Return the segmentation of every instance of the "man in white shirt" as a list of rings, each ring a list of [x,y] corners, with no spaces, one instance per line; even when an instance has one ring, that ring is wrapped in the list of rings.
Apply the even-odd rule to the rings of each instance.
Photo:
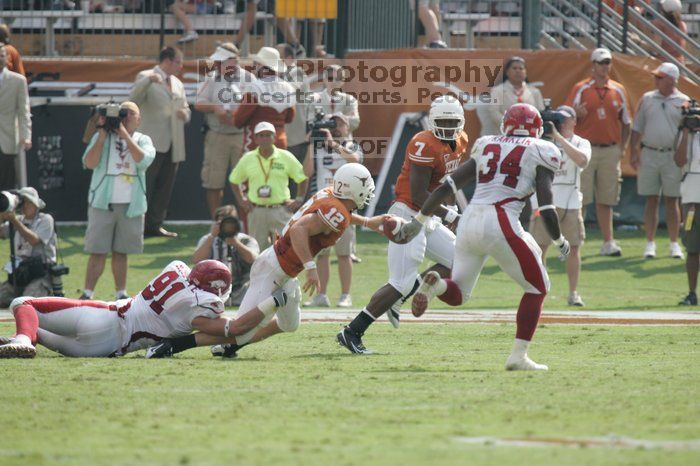
[[[698,302],[696,291],[697,287],[698,272],[700,268],[700,210],[700,116],[689,116],[685,117],[682,123],[682,128],[680,142],[675,152],[675,163],[682,168],[683,175],[680,190],[683,214],[682,237],[687,253],[686,266],[689,288],[689,294],[678,304],[682,305],[697,306]],[[693,126],[694,130],[690,130],[689,126]]]
[[[577,291],[581,262],[580,249],[585,238],[585,229],[582,214],[582,194],[580,190],[580,179],[581,171],[588,165],[591,155],[591,143],[587,140],[573,133],[576,125],[576,111],[570,106],[560,106],[556,111],[565,118],[559,131],[553,127],[552,140],[560,150],[562,158],[562,165],[555,173],[552,187],[553,197],[553,202],[557,209],[562,233],[569,242],[571,247],[571,252],[567,259],[567,273],[569,280],[569,290],[568,305],[583,307],[584,303]],[[532,228],[532,234],[543,252],[543,262],[546,262],[546,252],[552,241],[547,232],[541,217],[536,212]]]

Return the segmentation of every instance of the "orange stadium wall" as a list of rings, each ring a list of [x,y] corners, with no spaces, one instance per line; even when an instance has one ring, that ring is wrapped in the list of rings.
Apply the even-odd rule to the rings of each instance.
[[[514,55],[522,56],[527,60],[529,81],[540,81],[544,83],[541,91],[546,98],[551,98],[553,106],[562,104],[573,85],[588,76],[590,70],[589,51],[564,50],[548,51],[504,50],[477,50],[471,51],[449,50],[408,49],[368,52],[356,52],[348,55],[347,60],[365,59],[376,63],[397,61],[425,66],[437,62],[443,63],[451,61],[460,64],[467,60],[505,60]],[[113,82],[131,82],[139,71],[153,66],[153,62],[136,60],[68,61],[36,60],[26,59],[27,72],[60,72],[62,81]],[[615,53],[611,77],[622,84],[628,91],[633,111],[644,92],[654,88],[653,76],[649,73],[660,63],[654,59],[619,54]],[[369,138],[380,137],[385,138],[391,135],[399,115],[403,112],[426,111],[429,103],[417,103],[382,105],[360,105],[361,125],[354,135]],[[480,130],[479,121],[474,111],[468,111],[466,129],[472,142],[478,137]],[[700,101],[700,87],[683,78],[678,87],[686,94]],[[344,88],[352,93],[366,90],[370,84],[349,81]],[[381,159],[374,158],[366,162],[375,175],[381,166]],[[625,160],[622,171],[625,176],[634,176],[635,172]],[[197,61],[187,61],[184,72],[196,72]],[[425,85],[419,82],[407,82],[406,87]],[[187,131],[200,131],[190,125]],[[497,83],[503,79],[499,75]]]

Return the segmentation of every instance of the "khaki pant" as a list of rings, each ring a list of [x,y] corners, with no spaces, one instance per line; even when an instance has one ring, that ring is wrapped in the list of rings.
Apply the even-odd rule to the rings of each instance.
[[[581,209],[563,209],[557,208],[557,213],[559,217],[561,233],[569,242],[571,246],[578,246],[582,245],[585,239],[585,228],[583,219]],[[541,217],[538,215],[531,224],[531,233],[540,247],[552,244],[552,241]]]
[[[270,238],[274,241],[277,235],[281,234],[282,230],[293,214],[282,205],[271,207],[260,207],[254,206],[252,211],[248,216],[248,233],[257,241],[261,251],[272,245]]]
[[[591,158],[589,165],[581,172],[581,191],[583,195],[583,205],[591,204],[595,198],[595,203],[611,206],[617,205],[620,197],[621,183],[620,149],[617,145],[606,147],[599,147],[593,146]]]
[[[224,189],[229,175],[242,156],[243,144],[243,134],[225,134],[209,130],[206,135],[204,145],[204,158],[201,173],[202,184],[203,188],[215,190]]]

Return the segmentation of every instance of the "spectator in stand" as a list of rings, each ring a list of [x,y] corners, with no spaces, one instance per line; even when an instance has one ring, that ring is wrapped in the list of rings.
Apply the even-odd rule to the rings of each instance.
[[[442,39],[440,32],[440,21],[441,17],[440,4],[440,0],[418,0],[418,16],[425,31],[427,42],[426,48],[435,48],[444,49],[449,47]]]
[[[621,256],[621,249],[613,238],[613,207],[619,203],[621,184],[621,160],[625,152],[630,132],[631,119],[628,94],[621,84],[609,78],[612,61],[611,52],[604,48],[597,48],[591,54],[592,76],[577,83],[572,89],[566,100],[566,105],[572,107],[576,110],[578,122],[576,130],[576,134],[590,141],[592,148],[591,160],[588,166],[581,174],[581,188],[584,206],[591,204],[595,198],[597,219],[604,241],[600,251],[602,256]]]
[[[0,190],[16,189],[16,161],[21,150],[28,150],[32,148],[31,135],[31,116],[29,102],[27,82],[25,77],[18,73],[11,71],[6,68],[8,57],[7,46],[0,42],[0,110],[0,161]]]
[[[289,83],[293,86],[297,94],[302,99],[296,99],[295,114],[294,118],[290,123],[286,124],[285,129],[287,136],[288,149],[299,161],[303,163],[309,146],[307,135],[307,122],[308,106],[304,97],[310,94],[309,84],[306,81],[306,76],[302,68],[297,66],[294,50],[289,44],[278,44],[277,48],[287,68],[284,76]]]
[[[4,43],[7,54],[6,68],[10,71],[26,76],[24,66],[19,51],[9,42],[11,41],[10,34],[10,27],[6,24],[0,23],[0,43]]]
[[[301,163],[289,152],[275,146],[275,128],[270,122],[259,122],[254,129],[256,142],[254,150],[246,153],[231,173],[229,178],[238,206],[248,214],[248,231],[263,251],[274,242],[274,235],[279,234],[293,214],[301,205],[305,196],[308,183]],[[288,184],[290,179],[300,183],[297,198],[292,200]],[[243,193],[243,182],[248,184],[247,194]]]
[[[184,35],[176,42],[179,44],[187,43],[198,39],[199,37],[191,21],[187,15],[190,14],[211,14],[216,12],[216,3],[212,0],[176,0],[170,7],[171,11],[177,19],[182,24],[184,31]]]
[[[654,34],[656,43],[660,43],[661,47],[670,55],[683,63],[685,58],[679,49],[685,49],[686,45],[686,41],[679,33],[679,31],[686,34],[688,33],[687,25],[681,18],[682,5],[680,0],[661,0],[660,4],[661,8],[661,12],[665,19],[672,24],[672,28],[664,22],[658,19],[653,19],[652,24],[673,41],[671,42],[667,41],[657,34]],[[666,57],[660,57],[662,60]]]
[[[159,54],[159,64],[153,68],[139,73],[130,94],[130,99],[140,107],[142,119],[141,131],[151,138],[157,151],[155,160],[148,169],[147,182],[148,211],[145,220],[145,236],[177,237],[176,233],[165,230],[162,225],[166,216],[179,163],[185,161],[185,135],[184,126],[190,119],[191,115],[183,84],[176,76],[181,71],[183,56],[181,51],[172,47],[164,47]]]
[[[569,283],[568,305],[583,307],[584,303],[577,290],[581,265],[580,249],[585,239],[585,229],[581,210],[582,206],[582,195],[580,190],[581,180],[581,173],[588,165],[591,155],[591,146],[589,141],[574,134],[574,129],[576,125],[576,113],[574,109],[568,106],[561,106],[555,110],[565,118],[558,132],[551,122],[544,123],[552,126],[551,137],[552,142],[559,148],[562,156],[562,163],[560,169],[556,171],[552,184],[553,203],[556,208],[562,233],[572,247],[567,259],[566,267]],[[546,251],[553,242],[546,229],[541,217],[537,214],[532,225],[532,234],[542,251],[543,261],[546,265]]]
[[[280,58],[279,50],[271,47],[262,47],[253,58],[257,80],[243,96],[241,104],[233,115],[234,123],[238,128],[244,128],[244,152],[251,151],[257,147],[254,130],[260,122],[268,122],[274,126],[276,135],[275,146],[280,149],[286,149],[288,145],[285,125],[293,121],[295,114],[295,104],[296,96],[294,87],[279,76],[286,72],[286,66]]]
[[[347,118],[349,126],[350,134],[360,126],[360,119],[357,99],[349,93],[342,92],[342,87],[347,78],[342,68],[338,65],[330,65],[325,70],[323,76],[324,89],[314,95],[313,102],[307,112],[307,120],[314,120],[314,114],[317,110],[321,110],[326,116],[341,113]]]
[[[248,288],[250,277],[250,270],[253,263],[260,253],[259,246],[254,238],[241,232],[241,225],[237,215],[237,211],[233,205],[225,205],[216,209],[214,222],[211,227],[210,233],[200,238],[192,258],[194,264],[207,259],[213,259],[224,263],[230,268],[232,276],[231,292],[228,305],[239,306]]]
[[[239,66],[239,51],[233,43],[223,43],[218,46],[209,58],[216,64],[217,70],[208,75],[198,89],[195,109],[205,114],[207,131],[204,140],[204,159],[201,173],[202,185],[206,192],[207,203],[212,219],[222,202],[227,176],[240,159],[243,152],[243,130],[234,125],[233,115],[238,106],[244,90],[250,86],[257,80],[253,75]]]
[[[98,117],[98,130],[93,136],[83,156],[84,167],[92,171],[88,200],[88,222],[85,240],[85,252],[90,254],[86,270],[85,287],[80,299],[92,299],[95,287],[104,269],[107,254],[112,253],[111,267],[114,278],[117,299],[129,298],[126,289],[128,254],[137,254],[143,252],[144,215],[147,209],[146,187],[147,179],[146,171],[156,156],[156,151],[149,136],[136,131],[141,121],[139,109],[134,102],[123,102],[121,108],[127,110],[127,115],[120,124],[117,131],[108,131],[105,127],[105,116]]]
[[[671,63],[662,63],[654,72],[656,89],[645,93],[640,100],[635,113],[631,141],[631,166],[638,170],[637,183],[638,194],[646,198],[644,221],[647,243],[644,253],[645,258],[656,258],[656,247],[655,238],[658,222],[659,194],[663,193],[665,205],[666,220],[670,241],[670,257],[682,259],[684,254],[678,242],[680,219],[679,199],[680,195],[681,171],[674,161],[674,150],[679,124],[682,118],[682,109],[690,99],[675,87],[680,74],[678,67]]]
[[[259,6],[262,11],[269,14],[275,15],[275,0],[246,0],[244,18],[239,30],[233,41],[240,50],[241,45],[254,26],[256,21],[256,14]],[[302,46],[293,29],[288,18],[276,18],[277,26],[282,33],[286,42],[291,46],[297,58],[302,58],[307,54],[303,46]]]
[[[687,251],[686,267],[689,289],[689,293],[678,305],[698,306],[697,293],[697,282],[700,265],[700,117],[696,115],[685,117],[682,126],[680,142],[675,152],[675,161],[678,166],[682,167],[684,175],[681,185],[681,200],[683,207],[683,241]],[[692,120],[695,123],[689,124]],[[691,125],[695,129],[690,129]]]

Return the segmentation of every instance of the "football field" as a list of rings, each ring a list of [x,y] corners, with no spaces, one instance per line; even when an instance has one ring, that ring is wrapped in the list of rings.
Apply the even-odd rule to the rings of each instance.
[[[383,321],[369,328],[364,343],[378,354],[356,357],[337,345],[334,338],[348,312],[308,312],[298,332],[242,349],[238,360],[213,359],[205,347],[165,360],[143,360],[143,351],[117,359],[68,359],[40,348],[36,360],[0,360],[0,403],[5,420],[0,431],[0,465],[269,464],[321,465],[526,464],[699,464],[700,455],[700,314],[674,305],[686,290],[682,262],[664,258],[646,262],[639,257],[644,242],[641,233],[629,233],[621,241],[625,256],[615,259],[597,257],[598,239],[594,237],[584,249],[581,294],[588,305],[578,319],[565,307],[566,281],[562,265],[550,259],[553,286],[530,353],[534,360],[549,365],[549,373],[513,373],[502,370],[515,330],[512,318],[521,291],[489,262],[471,301],[458,315],[451,310],[428,313],[420,324],[407,317],[398,331]],[[148,254],[131,257],[129,291],[133,294],[173,258],[186,260],[203,228],[188,227],[177,241],[147,240]],[[358,250],[364,261],[356,269],[353,296],[357,310],[386,279],[385,241],[362,233]],[[65,260],[73,269],[67,280],[67,293],[74,297],[84,275],[81,229],[68,227],[64,233]],[[111,276],[104,275],[97,290],[98,298],[111,299]],[[0,316],[0,335],[10,334],[14,328],[6,313]],[[331,300],[337,299],[337,276],[332,272]]]

